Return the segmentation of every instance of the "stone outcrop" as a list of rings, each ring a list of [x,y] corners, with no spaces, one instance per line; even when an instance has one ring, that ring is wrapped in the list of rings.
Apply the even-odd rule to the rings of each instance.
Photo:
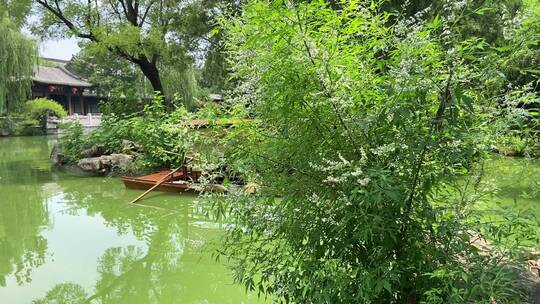
[[[82,158],[86,158],[97,157],[104,155],[109,155],[112,153],[111,152],[107,150],[104,146],[100,145],[95,145],[91,147],[91,148],[83,150],[80,155]]]
[[[131,164],[133,160],[133,156],[129,154],[112,154],[103,146],[94,146],[81,152],[81,159],[75,164],[69,164],[66,160],[62,153],[62,148],[61,144],[55,144],[52,150],[50,157],[53,163],[57,166],[76,173],[88,175],[111,175],[122,174],[129,171]],[[128,143],[133,150],[138,147],[132,142]]]
[[[77,164],[77,167],[86,173],[95,174],[105,174],[117,171],[123,172],[128,170],[129,165],[132,160],[132,156],[125,154],[113,154],[109,155],[104,155],[97,157],[82,158]]]

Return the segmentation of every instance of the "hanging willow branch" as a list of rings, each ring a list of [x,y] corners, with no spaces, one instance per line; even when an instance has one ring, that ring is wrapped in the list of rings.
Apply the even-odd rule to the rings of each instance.
[[[31,85],[31,78],[35,62],[36,52],[36,47],[34,42],[19,31],[7,17],[0,14],[0,52],[0,114],[8,111],[14,108],[20,103],[26,100],[30,91]]]

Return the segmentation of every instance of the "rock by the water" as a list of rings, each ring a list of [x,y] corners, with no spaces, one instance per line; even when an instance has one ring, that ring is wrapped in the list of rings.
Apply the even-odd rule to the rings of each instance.
[[[133,158],[131,155],[125,154],[112,154],[108,157],[110,157],[111,164],[113,169],[119,169],[123,171],[127,170]]]
[[[84,158],[78,161],[77,165],[82,171],[93,174],[106,174],[115,171],[123,171],[127,170],[129,165],[132,160],[132,156],[125,154],[112,154],[110,155],[103,155],[98,157],[94,157]]]
[[[61,144],[58,143],[53,146],[50,157],[54,165],[62,165],[65,163],[65,159],[62,153],[61,154],[62,148]]]
[[[83,150],[80,154],[81,157],[83,158],[87,158],[98,157],[103,155],[107,155],[112,154],[102,145],[95,145],[91,147],[91,148]]]
[[[86,172],[101,174],[106,172],[107,171],[103,163],[102,162],[101,157],[93,157],[91,158],[84,158],[80,160],[77,164],[77,166],[81,169]]]

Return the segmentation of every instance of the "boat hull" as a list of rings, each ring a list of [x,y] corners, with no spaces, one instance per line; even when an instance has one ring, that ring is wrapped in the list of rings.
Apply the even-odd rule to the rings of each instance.
[[[147,190],[153,187],[156,183],[155,181],[141,180],[142,179],[122,177],[122,180],[126,188],[131,189],[143,190]],[[156,191],[171,192],[198,192],[192,185],[186,184],[178,184],[167,182],[162,184],[155,188]]]
[[[196,183],[190,181],[198,179],[199,173],[188,175],[189,178],[187,182],[182,172],[177,172],[166,181],[154,189],[156,191],[181,193],[182,192],[201,192],[203,185]],[[151,188],[170,174],[169,170],[162,171],[149,175],[141,177],[123,177],[121,178],[126,188],[140,190],[147,190]],[[204,185],[204,191],[217,192],[223,192],[224,190],[223,186],[218,184],[212,185]]]

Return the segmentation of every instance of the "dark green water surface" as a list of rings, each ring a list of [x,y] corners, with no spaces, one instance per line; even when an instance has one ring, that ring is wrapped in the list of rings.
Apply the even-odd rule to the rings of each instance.
[[[142,192],[126,190],[118,178],[84,178],[52,170],[48,157],[55,138],[39,137],[18,138],[0,139],[0,303],[213,303],[259,303],[256,295],[246,294],[241,286],[233,284],[232,275],[226,267],[214,261],[212,257],[220,232],[220,224],[207,219],[195,202],[197,197],[183,194],[153,194],[143,202],[144,206],[127,205],[129,201]]]
[[[221,225],[206,218],[195,196],[175,194],[153,194],[140,205],[127,205],[129,201],[142,192],[126,190],[118,178],[85,178],[52,170],[48,155],[56,139],[44,137],[0,139],[0,303],[65,303],[260,303],[255,295],[246,294],[242,287],[233,284],[231,274],[227,268],[213,260],[212,253],[218,245]],[[496,187],[486,203],[520,209],[529,208],[540,217],[540,161],[524,159],[495,158],[486,164],[486,176]]]

